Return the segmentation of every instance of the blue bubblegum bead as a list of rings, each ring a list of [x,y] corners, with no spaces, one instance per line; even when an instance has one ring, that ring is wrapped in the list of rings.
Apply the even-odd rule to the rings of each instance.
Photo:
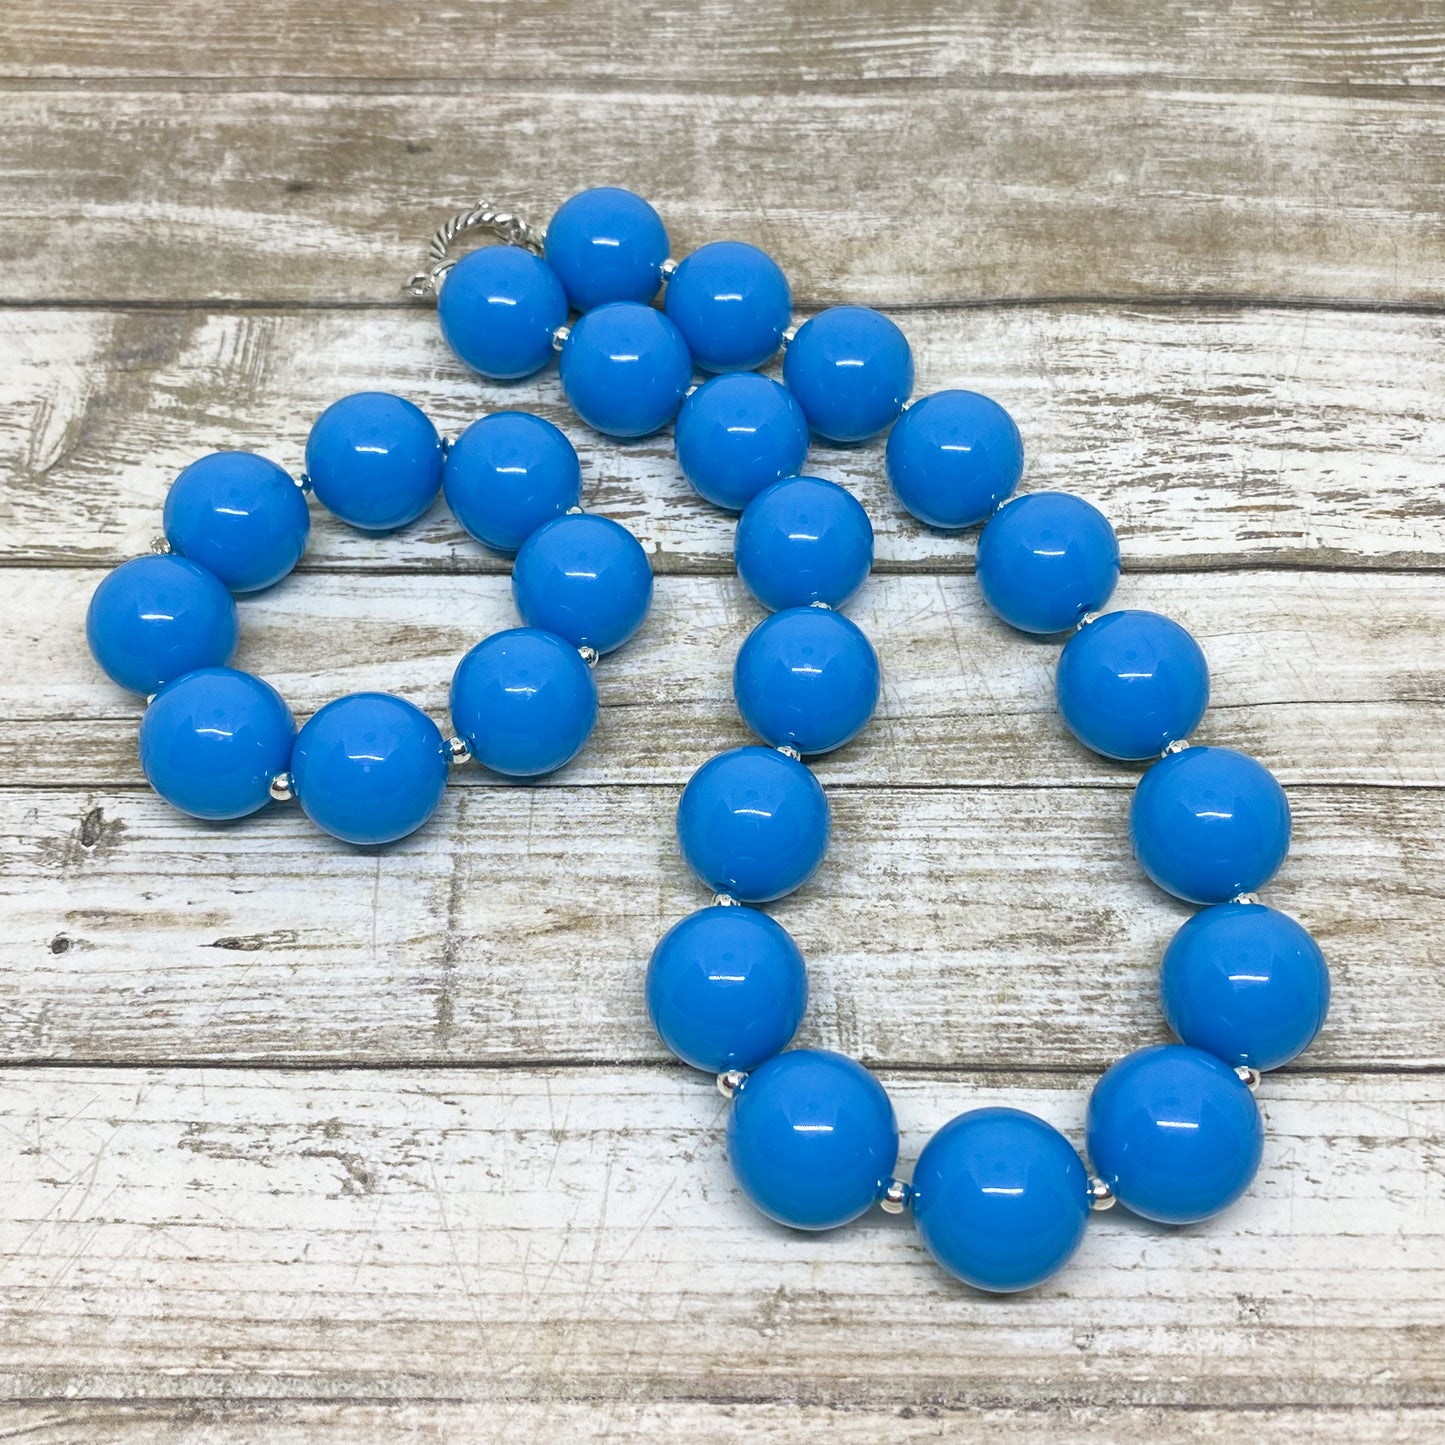
[[[1023,473],[1024,453],[1020,433],[1010,414],[993,399],[968,390],[947,390],[924,397],[908,408],[891,430],[886,449],[886,465],[892,487],[907,511],[928,526],[955,531],[985,520],[1013,493]]]
[[[601,654],[612,651],[630,639],[643,624],[652,599],[653,577],[648,557],[633,533],[606,517],[573,513],[548,522],[531,534],[517,554],[512,576],[514,601],[526,625],[557,634],[575,647],[589,646]]]
[[[684,475],[707,501],[731,511],[742,510],[764,487],[796,473],[806,457],[809,438],[807,420],[790,391],[771,379],[747,371],[713,378],[686,397],[677,416],[674,435],[677,458]]]
[[[363,531],[390,532],[415,520],[431,505],[441,486],[444,458],[440,437],[430,419],[411,402],[389,393],[363,392],[347,396],[328,406],[312,427],[306,446],[306,469],[317,499],[339,519]]]
[[[438,317],[444,340],[465,364],[486,377],[505,381],[525,377],[543,368],[553,355],[553,333],[567,321],[568,303],[562,284],[551,267],[534,253],[517,246],[495,244],[465,254],[445,274],[437,299]]]
[[[794,476],[768,487],[748,504],[737,526],[734,555],[740,577],[759,602],[773,610],[821,602],[836,608],[848,601],[867,578],[873,562],[873,529],[865,509],[850,492],[835,483],[815,477]]]
[[[701,766],[687,783],[678,806],[677,829],[682,856],[699,879],[713,891],[727,893],[744,902],[768,902],[796,890],[816,872],[826,854],[830,830],[830,810],[822,788],[804,764],[772,748],[747,746],[719,754]]]
[[[752,1069],[784,1049],[797,1030],[807,1003],[807,977],[802,955],[787,931],[767,915],[753,908],[715,905],[698,910],[673,926],[656,945],[647,969],[645,992],[648,1014],[663,1043],[686,1064],[712,1073]]]
[[[144,773],[154,790],[176,809],[204,820],[230,820],[253,813],[266,804],[273,779],[288,769],[296,732],[290,709],[271,685],[250,674],[222,666],[194,670],[165,685],[146,709],[139,728],[139,756]]]
[[[1293,918],[1264,905],[1232,902],[1205,909],[1183,923],[1166,949],[1160,971],[1160,1000],[1166,1022],[1183,1043],[1207,1051],[1231,1065],[1247,1065],[1264,1072],[1290,1062],[1312,1042],[1326,1019],[1330,998],[1330,975],[1322,952],[1312,936]]]
[[[303,492],[290,475],[273,462],[252,452],[215,452],[187,466],[172,483],[164,505],[163,522],[165,535],[173,549],[206,568],[232,591],[245,593],[269,587],[289,574],[303,555],[309,534],[310,514]]]
[[[667,259],[669,244],[664,224],[652,206],[634,193],[620,188],[598,187],[573,195],[558,208],[545,230],[545,255],[564,287],[573,307],[584,312],[609,302],[625,301],[645,303],[651,300],[661,284],[663,262]]]
[[[1021,496],[1001,508],[981,531],[977,545],[976,576],[984,600],[1003,621],[1023,632],[1046,635],[1073,628],[1084,614],[1102,607],[1114,590],[1121,569],[1117,539],[1107,519],[1092,505],[1071,494],[1044,492]]]
[[[755,246],[737,241],[719,241],[706,244],[680,262],[668,283],[664,310],[682,334],[698,367],[712,372],[748,370],[764,365],[777,351],[792,316],[792,297],[785,275],[773,259]]]
[[[809,755],[827,753],[849,742],[870,720],[880,693],[880,672],[876,654],[864,633],[848,618],[828,608],[796,607],[775,613],[756,625],[739,650],[733,673],[734,696],[743,720],[763,741],[775,748],[788,744]]]
[[[134,692],[147,696],[174,678],[198,668],[224,665],[234,652],[240,636],[237,610],[231,594],[211,572],[194,562],[174,554],[137,557],[118,566],[104,577],[91,597],[86,618],[87,640],[95,660],[113,681]]]
[[[1084,745],[1116,761],[1156,758],[1170,741],[1186,739],[1202,718],[1209,699],[1209,673],[1205,656],[1194,638],[1174,621],[1150,611],[1124,610],[1100,616],[1074,634],[1062,649],[1056,672],[1056,700],[1065,724]]]
[[[577,453],[566,436],[552,423],[529,413],[505,411],[486,416],[467,426],[445,456],[443,483],[446,502],[464,529],[483,544],[510,555],[543,523],[563,515],[580,500],[581,471]]]
[[[1262,1156],[1263,1130],[1255,1098],[1231,1067],[1209,1053],[1180,1045],[1163,1045],[1136,1051],[1112,1065],[1094,1086],[1087,1109],[1087,1147],[1094,1169],[1126,1207],[1142,1217],[1168,1224],[1191,1224],[1214,1216],[1240,1197],[1253,1179]]]
[[[892,1106],[884,1089],[866,1068],[841,1054],[818,1050],[797,1050],[778,1054],[751,1072],[735,1096],[727,1128],[727,1156],[740,1188],[758,1209],[773,1220],[800,1230],[822,1230],[841,1226],[865,1213],[876,1201],[892,1176],[898,1153],[898,1131]]]
[[[300,730],[292,753],[291,772],[296,797],[306,815],[325,832],[351,844],[374,845],[398,841],[423,825],[440,802],[448,775],[449,753],[435,722],[411,703],[388,694],[358,692],[327,703]]]
[[[1013,1108],[991,1107],[970,1111],[945,1124],[925,1145],[914,1171],[911,1196],[914,1222],[927,1249],[945,1270],[977,1289],[1003,1293],[1029,1289],[1047,1280],[1070,1259],[1083,1239],[1090,1209],[1088,1177],[1080,1157],[1065,1137],[1038,1117]]]
[[[787,348],[784,359],[784,381],[799,400],[813,430],[827,440],[840,443],[859,442],[879,434],[898,417],[913,387],[913,363],[909,344],[900,329],[883,314],[867,308],[848,306],[823,311],[801,325]]]
[[[575,757],[588,739],[597,719],[598,699],[591,672],[575,647],[552,633],[524,627],[494,634],[472,648],[458,664],[450,689],[450,706],[454,727],[480,763],[495,772],[514,777],[535,777],[555,771]]]
[[[602,306],[579,317],[561,351],[560,378],[566,397],[581,418],[600,433],[624,439],[650,435],[674,419],[691,383],[692,365],[685,343],[674,325],[656,309],[635,303],[620,302]]]
[[[1136,859],[1153,882],[1173,895],[1197,904],[1220,903],[1263,886],[1274,876],[1288,852],[1292,820],[1286,795],[1272,773],[1257,760],[1233,750],[1214,747],[1190,747],[1157,761],[1142,777],[1135,790],[1130,813],[1130,835]]]

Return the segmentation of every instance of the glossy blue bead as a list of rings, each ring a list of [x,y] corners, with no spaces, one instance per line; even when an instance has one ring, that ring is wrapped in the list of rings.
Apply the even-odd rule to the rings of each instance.
[[[460,661],[451,683],[450,706],[455,731],[466,741],[475,759],[494,772],[515,777],[537,777],[557,770],[577,755],[590,735],[597,719],[598,703],[593,675],[575,647],[552,633],[524,627],[494,634],[473,647]]]
[[[790,744],[808,756],[830,752],[851,740],[870,720],[880,695],[880,673],[876,654],[864,633],[844,615],[826,608],[794,607],[772,614],[757,625],[745,640],[735,662],[733,684],[735,700],[745,723],[772,748]]]
[[[802,324],[784,354],[784,381],[800,402],[813,430],[826,440],[841,443],[859,442],[879,434],[898,417],[913,387],[913,363],[909,344],[900,329],[883,314],[867,308],[847,306],[823,311]]]
[[[440,437],[430,419],[411,402],[389,393],[363,392],[346,396],[328,407],[312,427],[306,446],[306,469],[318,500],[339,519],[363,531],[390,532],[415,520],[431,505],[441,486],[444,458]]]
[[[1029,1289],[1047,1280],[1070,1259],[1083,1239],[1090,1209],[1088,1176],[1079,1155],[1064,1136],[1038,1117],[1013,1108],[991,1107],[965,1112],[942,1127],[925,1145],[913,1174],[912,1213],[924,1245],[945,1270],[977,1289],[1003,1293]]]
[[[652,206],[636,194],[621,188],[597,187],[574,195],[560,206],[546,228],[545,255],[561,282],[573,307],[584,312],[609,302],[649,302],[661,284],[662,263],[667,259],[669,244],[664,224]]]
[[[1286,795],[1272,773],[1254,758],[1226,748],[1191,747],[1155,762],[1136,786],[1130,813],[1130,836],[1137,862],[1158,886],[1187,901],[1200,904],[1220,903],[1263,886],[1274,876],[1288,852],[1292,819]]]
[[[510,380],[529,376],[544,367],[553,355],[553,334],[568,320],[568,301],[561,282],[546,261],[522,247],[496,244],[465,253],[445,275],[437,300],[438,319],[444,338],[457,356],[467,365],[487,378]]]
[[[610,652],[632,638],[645,620],[653,592],[652,570],[645,551],[631,531],[606,517],[575,513],[555,519],[534,531],[518,552],[511,577],[515,603],[526,625],[557,634],[575,647],[590,646],[600,653]]]
[[[225,665],[233,654],[239,639],[239,623],[234,599],[218,578],[197,563],[176,555],[154,555],[135,558],[116,567],[99,583],[89,603],[86,622],[87,640],[95,660],[111,679],[123,687],[145,696],[155,692],[166,682],[198,668]]]
[[[600,433],[624,439],[650,435],[674,419],[691,383],[692,364],[682,337],[664,315],[650,307],[633,303],[612,303],[579,317],[561,353],[560,378],[566,397],[581,418]]]
[[[748,907],[709,906],[676,923],[657,944],[646,972],[645,993],[648,1014],[663,1043],[687,1064],[714,1074],[734,1069],[749,1071],[787,1047],[801,1020],[807,1001],[807,977],[803,957],[787,931],[764,913]]]
[[[796,474],[806,458],[809,440],[807,420],[791,393],[773,379],[746,372],[712,378],[685,399],[678,414],[674,434],[677,459],[685,476],[704,499],[727,510],[740,511],[768,485]]]
[[[1095,1173],[1107,1183],[1120,1202],[1136,1214],[1165,1224],[1187,1224],[1213,1217],[1241,1196],[1254,1178],[1262,1155],[1263,1129],[1254,1097],[1232,1068],[1211,1054],[1181,1045],[1162,1045],[1133,1052],[1110,1067],[1092,1090],[1087,1113],[1087,1147]]]
[[[395,842],[420,828],[436,809],[445,788],[450,756],[438,727],[425,713],[399,697],[374,692],[346,695],[325,705],[299,730],[290,767],[297,800],[308,817],[325,832],[352,844],[374,845]]]
[[[309,534],[310,514],[303,492],[290,475],[273,462],[252,452],[215,452],[187,466],[172,483],[165,500],[163,518],[165,536],[174,550],[205,567],[233,592],[251,592],[271,586],[289,574],[303,555]]]
[[[794,891],[815,874],[827,851],[830,829],[830,809],[821,787],[806,765],[772,748],[748,746],[721,753],[702,765],[687,783],[678,805],[677,828],[683,858],[702,882],[713,891],[728,893],[744,902],[768,902]]]
[[[278,692],[260,678],[231,668],[211,667],[190,672],[165,685],[149,705],[139,727],[139,752],[142,768],[153,789],[172,806],[197,818],[227,821],[253,813],[267,803],[272,779],[289,768],[296,731],[292,714]]]
[[[465,531],[483,544],[509,555],[515,553],[534,530],[578,504],[581,491],[581,468],[576,452],[567,437],[553,424],[528,412],[504,411],[483,417],[469,425],[454,442],[445,459],[443,483],[446,502]]]
[[[735,1097],[727,1128],[727,1154],[738,1185],[757,1208],[773,1220],[800,1230],[823,1230],[846,1224],[870,1209],[890,1180],[898,1157],[898,1131],[892,1106],[882,1086],[862,1065],[842,1055],[822,1050],[797,1050],[778,1054],[751,1072]]]
[[[794,476],[768,487],[748,504],[739,522],[735,538],[735,559],[740,577],[760,603],[773,610],[822,602],[836,608],[849,601],[867,577],[872,566],[874,535],[866,510],[850,492],[833,482],[814,477]]]
[[[1325,1021],[1331,995],[1329,973],[1322,951],[1308,932],[1291,917],[1263,905],[1231,902],[1205,909],[1181,925],[1165,952],[1160,973],[1160,999],[1166,1021],[1182,1042],[1215,1055],[1230,1065],[1247,1065],[1262,1071],[1278,1068],[1300,1054],[1312,1042]]]
[[[1119,760],[1156,759],[1170,741],[1186,739],[1202,719],[1209,699],[1209,673],[1205,656],[1194,638],[1174,621],[1150,611],[1126,610],[1102,615],[1074,634],[1062,649],[1056,672],[1056,700],[1065,724],[1083,744],[1104,756]]]
[[[1118,542],[1108,520],[1092,505],[1071,494],[1046,492],[1021,496],[998,510],[979,535],[975,576],[985,601],[1003,621],[1023,632],[1046,635],[1074,628],[1083,614],[1101,608],[1115,589],[1120,569]]]
[[[946,390],[922,398],[907,409],[890,432],[886,450],[886,466],[893,489],[906,509],[927,526],[956,531],[985,520],[1014,492],[1023,473],[1024,453],[1020,431],[1007,411],[989,397],[967,390]]]
[[[784,273],[772,258],[750,243],[719,241],[706,244],[681,261],[668,283],[664,310],[685,338],[696,365],[708,371],[719,372],[758,368],[775,355],[792,317],[792,296]]]

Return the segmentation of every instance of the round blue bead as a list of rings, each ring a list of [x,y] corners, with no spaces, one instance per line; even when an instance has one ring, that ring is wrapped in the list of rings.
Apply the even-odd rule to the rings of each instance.
[[[606,517],[577,513],[555,519],[534,531],[518,552],[512,575],[513,596],[525,624],[559,635],[575,647],[590,646],[600,653],[610,652],[629,640],[644,622],[652,599],[653,577],[648,557],[633,533]]]
[[[578,318],[561,352],[560,377],[566,397],[581,418],[599,432],[624,439],[650,435],[674,419],[691,383],[692,367],[686,344],[674,325],[661,313],[646,305],[624,302],[604,305]]]
[[[983,521],[1013,493],[1023,473],[1024,453],[1020,433],[1010,414],[993,399],[968,390],[948,390],[924,397],[908,408],[891,431],[886,448],[886,466],[893,488],[905,508],[927,526],[956,531]]]
[[[735,540],[735,557],[739,575],[758,601],[773,610],[822,602],[837,608],[849,600],[867,578],[873,562],[873,529],[865,509],[850,492],[835,483],[815,477],[797,476],[772,484],[748,504],[738,524]]]
[[[871,718],[880,694],[880,673],[876,654],[864,633],[843,614],[824,608],[794,607],[772,614],[757,625],[745,640],[735,662],[733,684],[735,700],[745,723],[772,748],[790,744],[810,756],[829,752],[852,740]]]
[[[339,519],[363,531],[388,532],[410,523],[429,508],[441,486],[444,456],[440,438],[430,419],[411,402],[389,393],[363,392],[346,396],[328,407],[312,427],[306,446],[306,468],[318,500]]]
[[[114,568],[98,585],[89,603],[86,622],[87,640],[95,660],[112,680],[137,694],[148,695],[176,677],[199,668],[225,665],[235,651],[240,635],[235,601],[220,580],[199,564],[174,554],[135,558]]]
[[[801,1021],[807,998],[807,974],[802,955],[787,931],[764,913],[748,907],[709,906],[676,923],[656,945],[646,973],[645,994],[649,1016],[664,1044],[688,1065],[716,1074],[731,1069],[751,1070],[786,1047]]]
[[[678,805],[677,828],[683,858],[701,881],[715,892],[726,892],[744,902],[768,902],[794,891],[815,874],[828,848],[831,814],[823,790],[805,764],[771,748],[747,746],[719,754],[700,767],[686,785]]]
[[[764,487],[796,473],[806,457],[809,439],[807,420],[791,393],[777,382],[749,371],[712,378],[686,398],[677,416],[673,437],[681,470],[701,496],[713,504],[732,511],[742,510]]]
[[[447,504],[466,531],[483,544],[510,556],[541,524],[562,515],[578,503],[581,491],[581,468],[576,452],[567,437],[552,423],[529,413],[505,411],[483,417],[467,427],[453,444],[445,459],[443,486]]]
[[[862,1065],[842,1055],[822,1050],[797,1050],[776,1055],[751,1072],[736,1095],[727,1128],[727,1153],[736,1181],[753,1204],[768,1217],[797,1229],[824,1230],[845,1224],[868,1211],[890,1179],[897,1160],[898,1132],[892,1106],[882,1086]]]
[[[622,188],[598,187],[574,195],[560,206],[546,228],[545,255],[564,287],[572,306],[583,312],[610,302],[624,301],[644,303],[650,301],[661,285],[661,269],[670,248],[665,228],[654,207],[635,194]]]
[[[508,380],[529,376],[544,367],[553,355],[553,335],[568,319],[568,302],[563,287],[552,267],[527,249],[510,245],[492,245],[467,253],[445,274],[437,300],[438,319],[444,338],[457,356],[467,365],[488,378]]]
[[[1170,741],[1186,739],[1202,718],[1209,698],[1209,676],[1206,658],[1194,638],[1174,621],[1150,611],[1124,610],[1101,616],[1073,635],[1062,649],[1056,672],[1056,700],[1065,724],[1083,744],[1106,757],[1121,760],[1156,758]]]
[[[223,667],[207,667],[185,674],[162,687],[143,715],[139,730],[139,752],[142,768],[153,789],[172,806],[195,817],[212,820],[235,819],[255,812],[267,803],[272,779],[289,768],[295,732],[292,714],[278,692],[257,676]]]
[[[1324,1024],[1330,1000],[1330,975],[1319,945],[1299,923],[1283,913],[1258,904],[1224,903],[1201,911],[1182,925],[1165,951],[1160,974],[1160,999],[1166,1021],[1182,1042],[1215,1055],[1230,1065],[1247,1065],[1262,1071],[1283,1066],[1306,1049]]]
[[[187,466],[172,483],[164,505],[163,522],[165,534],[172,548],[203,566],[234,592],[251,592],[271,586],[289,574],[303,555],[309,534],[310,516],[305,496],[290,475],[272,461],[251,452],[231,451],[212,453]]]
[[[1075,627],[1082,615],[1102,606],[1115,589],[1120,569],[1118,542],[1108,520],[1092,505],[1070,494],[1045,492],[1022,496],[1000,508],[979,535],[976,563],[977,581],[985,601],[1002,620],[1019,630],[1036,634],[1053,634]]]
[[[441,732],[427,715],[399,696],[357,692],[327,703],[300,730],[293,750],[291,770],[296,797],[307,816],[325,832],[352,844],[373,845],[394,842],[419,829],[437,808],[445,787],[450,760]]]
[[[845,444],[865,440],[885,430],[899,415],[913,387],[913,363],[909,344],[900,329],[888,318],[869,308],[846,306],[823,311],[802,324],[784,354],[784,381],[800,402],[813,430],[827,440]]]
[[[1095,1170],[1125,1206],[1140,1216],[1166,1224],[1187,1224],[1213,1217],[1242,1195],[1254,1177],[1262,1155],[1263,1129],[1254,1097],[1232,1068],[1209,1053],[1180,1045],[1162,1045],[1134,1052],[1110,1066],[1092,1091],[1087,1113],[1087,1148]]]
[[[552,633],[524,627],[494,634],[472,648],[459,663],[451,684],[450,705],[454,727],[480,763],[493,771],[512,777],[532,777],[551,773],[573,759],[586,742],[597,720],[598,700],[591,672],[576,648]]]
[[[682,334],[698,367],[715,372],[750,369],[764,365],[777,351],[792,316],[792,297],[785,275],[773,259],[755,246],[735,240],[708,243],[682,260],[668,283],[664,310]]]
[[[915,1224],[926,1247],[944,1269],[975,1288],[995,1292],[1023,1291],[1046,1281],[1070,1259],[1083,1239],[1090,1209],[1087,1174],[1077,1152],[1063,1135],[1038,1117],[1013,1108],[991,1107],[970,1111],[945,1124],[925,1145],[914,1171],[912,1205]]]
[[[1136,858],[1146,874],[1161,888],[1187,901],[1200,904],[1220,903],[1263,886],[1274,876],[1288,852],[1292,819],[1286,795],[1272,773],[1254,758],[1226,748],[1191,747],[1154,763],[1137,784],[1131,807],[1130,836]]]

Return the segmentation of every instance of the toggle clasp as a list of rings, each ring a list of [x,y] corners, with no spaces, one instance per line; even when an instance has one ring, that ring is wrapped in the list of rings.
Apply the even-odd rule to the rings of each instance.
[[[539,255],[543,252],[546,228],[535,228],[515,213],[500,209],[492,202],[480,201],[472,208],[454,214],[434,233],[428,245],[429,268],[410,277],[402,289],[409,295],[419,298],[436,297],[445,273],[456,263],[450,254],[459,237],[474,231],[487,231],[503,243],[522,247]]]

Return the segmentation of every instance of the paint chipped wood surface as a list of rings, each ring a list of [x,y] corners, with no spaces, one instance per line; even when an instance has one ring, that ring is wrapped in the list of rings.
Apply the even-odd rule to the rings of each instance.
[[[881,1439],[1435,1441],[1445,1429],[1442,932],[1445,362],[1445,11],[1426,3],[1142,7],[1119,0],[649,7],[542,0],[454,4],[11,0],[0,47],[0,625],[0,1158],[0,1431],[38,1440]],[[759,612],[730,573],[731,523],[693,498],[662,439],[604,445],[568,417],[553,373],[507,388],[463,375],[401,285],[439,218],[485,189],[541,219],[572,189],[603,180],[637,185],[663,207],[678,251],[728,234],[777,253],[804,309],[848,299],[888,306],[914,341],[921,389],[975,385],[1009,405],[1026,434],[1029,487],[1079,490],[1117,522],[1127,570],[1116,601],[1176,615],[1204,641],[1216,686],[1201,738],[1251,749],[1290,787],[1298,841],[1269,897],[1313,928],[1333,962],[1335,1009],[1315,1048],[1265,1085],[1266,1163],[1248,1200],[1213,1224],[1176,1233],[1104,1215],[1066,1275],[1022,1299],[984,1300],[940,1276],[903,1222],[880,1217],[825,1238],[789,1236],[752,1216],[728,1179],[717,1093],[664,1058],[641,1013],[641,967],[659,932],[700,900],[670,841],[678,787],[702,757],[744,739],[728,698],[732,654]],[[490,407],[522,405],[562,423],[583,453],[588,503],[638,531],[661,578],[648,628],[599,673],[603,716],[586,755],[540,787],[463,773],[427,831],[379,855],[322,840],[290,809],[224,828],[179,819],[144,789],[133,752],[137,705],[95,674],[79,636],[86,597],[105,567],[147,545],[173,473],[206,449],[254,447],[296,470],[309,421],[339,393],[381,384],[414,397],[451,433]],[[1184,913],[1129,864],[1123,821],[1134,776],[1075,747],[1049,706],[1055,647],[1017,638],[985,614],[971,579],[973,540],[923,534],[890,499],[877,446],[814,450],[809,467],[854,489],[875,519],[880,569],[850,609],[878,644],[887,681],[874,728],[818,769],[835,802],[836,844],[817,882],[776,909],[808,954],[814,992],[802,1039],[867,1058],[897,1100],[907,1161],[942,1119],[981,1101],[1033,1107],[1077,1139],[1090,1080],[1112,1057],[1164,1035],[1152,994],[1158,954]],[[504,563],[468,542],[441,506],[396,539],[361,539],[319,514],[303,571],[265,597],[243,600],[243,663],[276,680],[302,716],[342,690],[396,689],[443,719],[449,670],[475,638],[512,621]]]

